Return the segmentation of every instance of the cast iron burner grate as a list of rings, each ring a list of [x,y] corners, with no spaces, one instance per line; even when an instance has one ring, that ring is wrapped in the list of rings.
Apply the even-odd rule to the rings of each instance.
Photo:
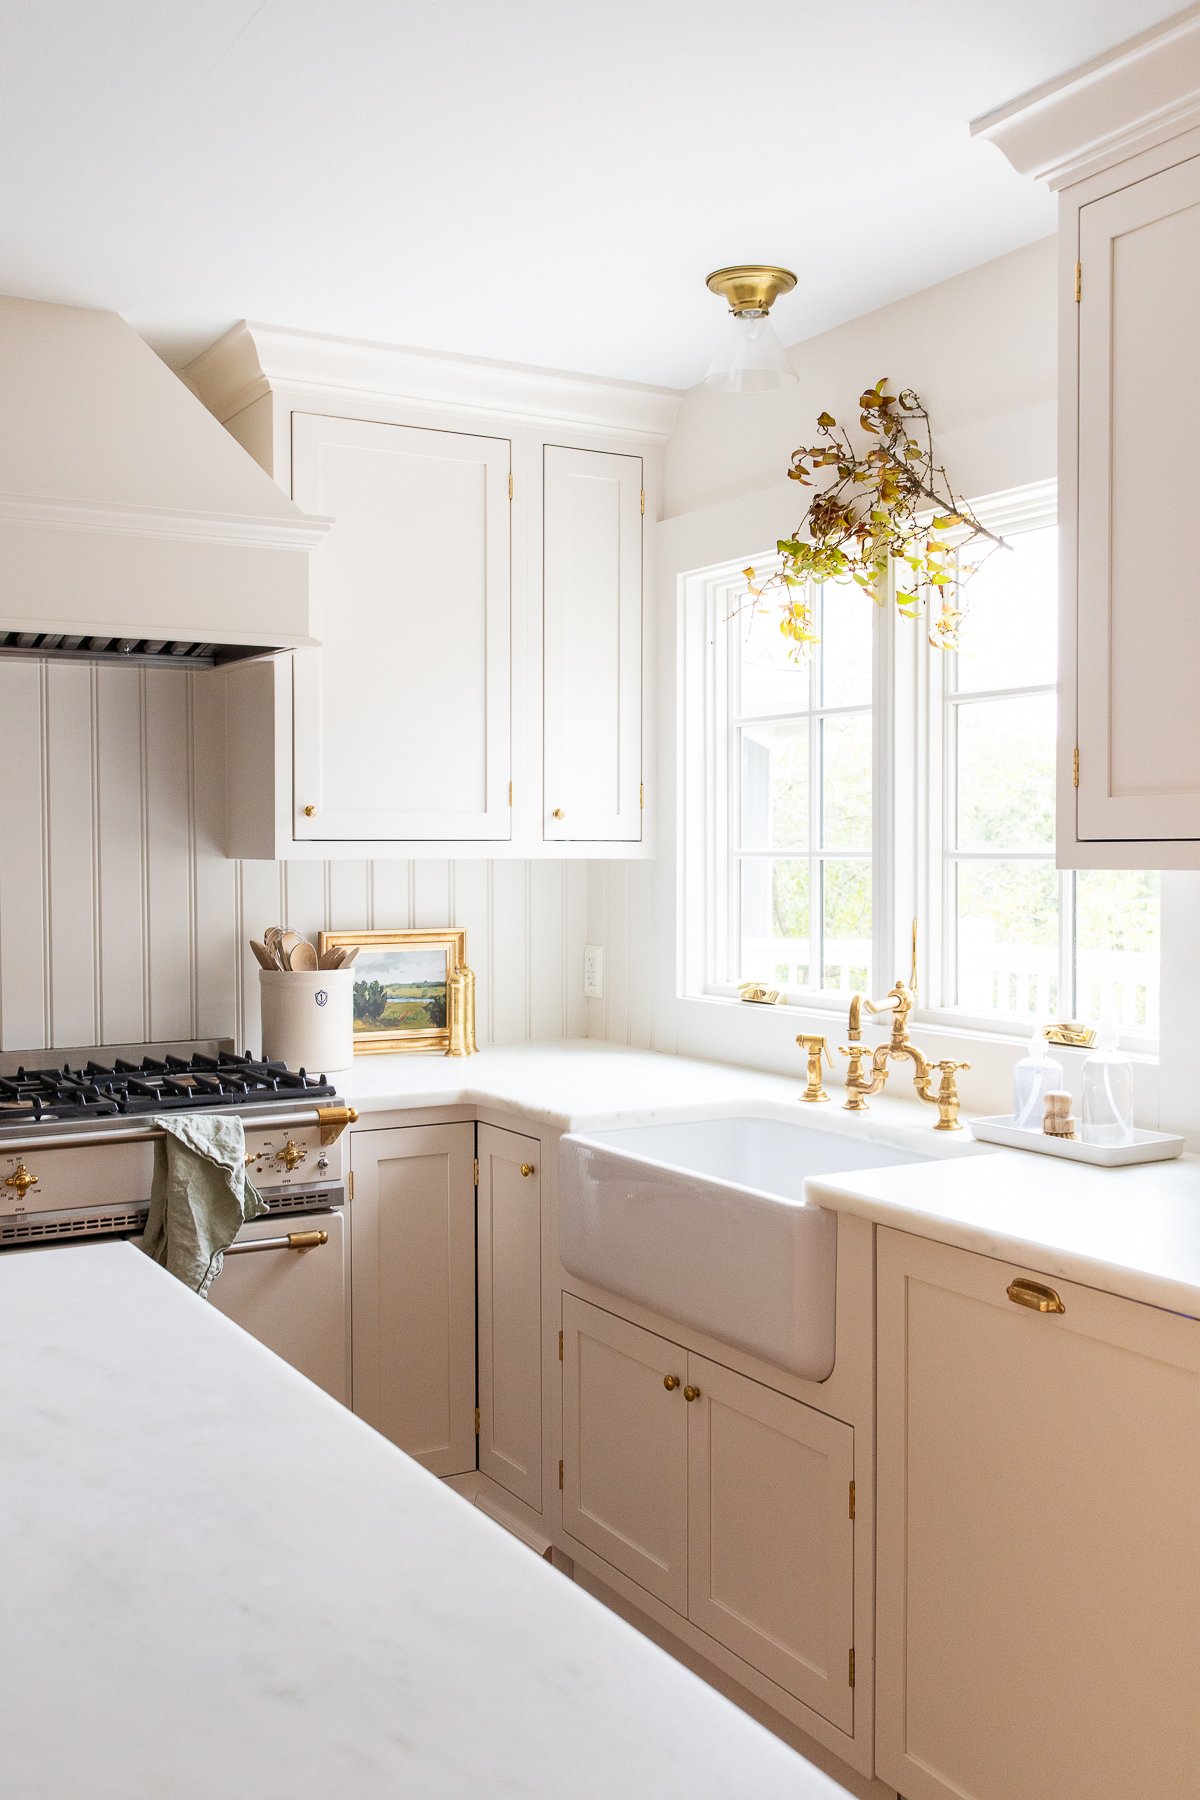
[[[147,1056],[136,1062],[117,1059],[111,1066],[89,1061],[82,1069],[18,1069],[14,1076],[0,1076],[0,1125],[44,1121],[59,1123],[154,1113],[302,1102],[332,1097],[336,1090],[323,1076],[290,1070],[286,1064],[223,1052],[216,1056],[201,1054],[186,1058],[169,1055],[161,1060]]]

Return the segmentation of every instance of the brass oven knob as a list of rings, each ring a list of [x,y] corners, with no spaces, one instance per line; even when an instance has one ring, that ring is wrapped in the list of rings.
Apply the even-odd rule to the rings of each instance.
[[[307,1153],[289,1138],[282,1150],[277,1153],[274,1160],[282,1165],[290,1172],[301,1162],[305,1160]]]
[[[12,1174],[4,1178],[3,1186],[16,1190],[19,1198],[23,1200],[28,1190],[37,1184],[38,1177],[29,1171],[21,1159]]]

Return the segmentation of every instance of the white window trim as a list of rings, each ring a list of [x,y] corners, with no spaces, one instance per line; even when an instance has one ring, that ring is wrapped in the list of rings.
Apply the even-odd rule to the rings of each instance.
[[[980,1089],[1007,1090],[1013,1058],[1029,1043],[1027,1025],[972,1017],[954,1009],[920,1004],[927,994],[940,1000],[945,988],[930,966],[934,934],[940,951],[943,902],[941,677],[919,621],[898,620],[893,606],[876,613],[874,756],[893,777],[875,785],[882,802],[874,808],[872,851],[875,987],[881,995],[898,973],[908,976],[911,919],[924,922],[919,941],[918,998],[911,1022],[930,1053],[973,1062]],[[829,1035],[835,1055],[846,1013],[843,1001],[814,994],[771,1008],[743,1004],[729,993],[705,991],[714,833],[713,735],[708,726],[714,705],[712,640],[714,590],[737,580],[745,566],[771,567],[777,554],[770,550],[676,576],[678,669],[676,854],[678,872],[676,989],[679,1050],[771,1069],[794,1061],[794,1034],[813,1029]],[[1057,482],[1048,481],[986,496],[971,504],[978,517],[993,530],[1031,528],[1056,522]],[[1128,1043],[1145,1082],[1153,1084],[1156,1107],[1157,1047],[1143,1039]],[[1055,1048],[1070,1069],[1085,1052]],[[938,709],[936,733],[930,730],[934,707]]]

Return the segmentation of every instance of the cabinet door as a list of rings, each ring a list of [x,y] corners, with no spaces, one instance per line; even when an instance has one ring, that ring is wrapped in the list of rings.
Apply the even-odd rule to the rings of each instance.
[[[564,1294],[563,1445],[563,1529],[683,1615],[687,1602],[687,1406],[683,1394],[687,1357],[681,1348],[572,1296]]]
[[[437,1475],[461,1474],[475,1467],[474,1266],[473,1126],[455,1125],[356,1131],[350,1140],[354,1195],[350,1206],[352,1253],[354,1411]]]
[[[541,1148],[537,1141],[497,1127],[478,1127],[479,1176],[477,1198],[479,1469],[539,1512],[542,1497],[541,1310]]]
[[[300,507],[335,520],[312,562],[321,650],[299,652],[294,659],[294,835],[301,839],[500,839],[510,837],[510,444],[507,440],[296,413],[293,417],[293,495]]]
[[[850,1655],[853,1642],[852,1427],[695,1355],[688,1354],[689,1387],[700,1392],[688,1408],[688,1615],[692,1622],[849,1735],[854,1731]]]
[[[1200,1627],[1200,1323],[890,1230],[878,1232],[877,1773],[911,1800],[1194,1800],[1200,1775],[1200,1716],[1196,1704]],[[1066,1311],[1040,1313],[1012,1303],[1005,1290],[1015,1279],[1040,1279],[1058,1292]]]
[[[243,1225],[209,1294],[210,1304],[343,1404],[351,1405],[351,1349],[349,1304],[350,1254],[345,1215],[340,1211],[319,1216],[266,1216]],[[310,1249],[243,1250],[242,1245],[314,1230],[325,1231],[328,1242]]]
[[[1200,264],[1200,159],[1191,159],[1088,204],[1079,213],[1080,265],[1078,403],[1077,635],[1079,787],[1064,798],[1076,801],[1080,840],[1200,840],[1200,733],[1195,729],[1196,673],[1200,666],[1200,586],[1195,565],[1169,521],[1190,517],[1200,479],[1200,452],[1188,403],[1200,384],[1200,337],[1195,328],[1196,271]]]
[[[641,834],[642,458],[548,446],[544,451],[544,773],[543,780],[545,839],[639,841]]]

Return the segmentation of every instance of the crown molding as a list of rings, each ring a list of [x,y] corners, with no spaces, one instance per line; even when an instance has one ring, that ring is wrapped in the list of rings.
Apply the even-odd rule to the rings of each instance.
[[[678,390],[314,334],[242,320],[185,367],[181,377],[222,423],[261,397],[281,388],[296,398],[334,394],[427,404],[464,414],[494,413],[533,424],[568,422],[663,441],[670,432],[682,397]]]
[[[1200,124],[1200,5],[1193,5],[1102,55],[971,123],[971,133],[996,145],[1020,174],[1036,176],[1056,191]]]
[[[69,502],[46,497],[0,493],[0,524],[15,524],[45,529],[115,533],[142,538],[164,538],[274,550],[278,549],[309,552],[319,547],[333,521],[314,515],[303,515],[294,521],[221,514],[177,513],[104,502]]]

